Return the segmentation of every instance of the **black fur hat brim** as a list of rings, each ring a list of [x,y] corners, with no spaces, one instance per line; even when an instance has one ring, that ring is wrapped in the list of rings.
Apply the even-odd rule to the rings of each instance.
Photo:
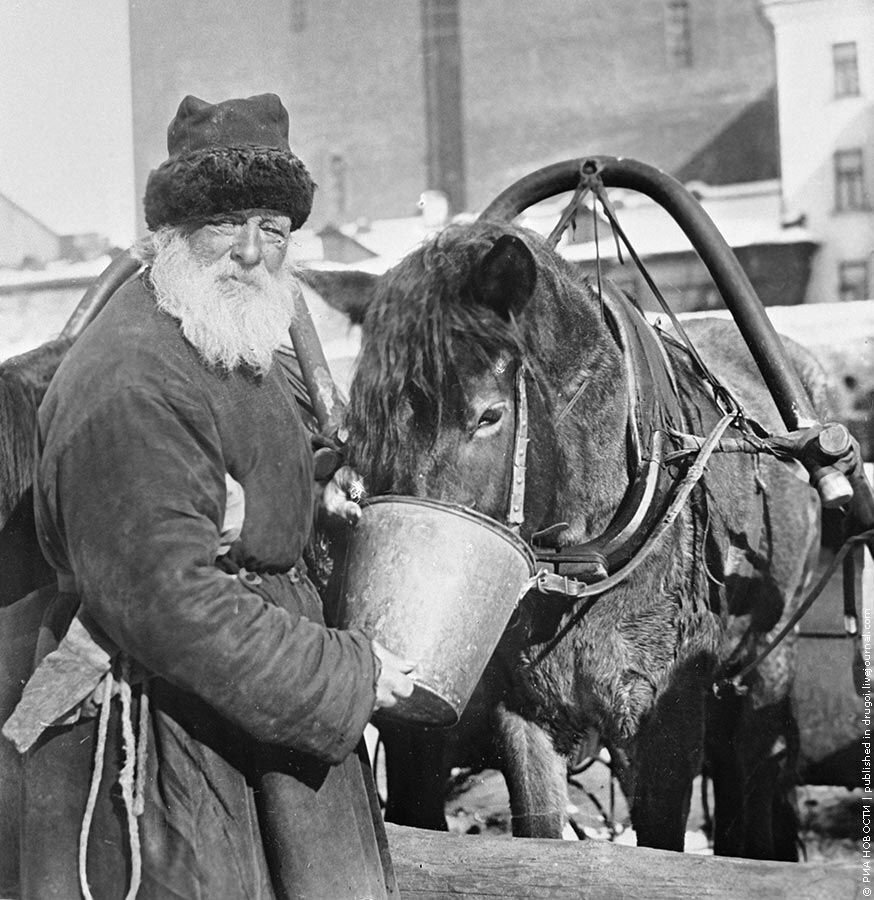
[[[251,147],[223,147],[203,150],[169,159],[149,175],[144,200],[146,222],[151,231],[165,225],[176,225],[188,220],[247,209],[260,208],[277,211],[290,217],[292,231],[300,228],[309,216],[316,186],[302,161],[289,152],[267,148]]]

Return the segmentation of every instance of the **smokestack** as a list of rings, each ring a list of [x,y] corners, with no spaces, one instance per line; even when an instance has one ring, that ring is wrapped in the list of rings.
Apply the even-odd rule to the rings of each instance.
[[[466,206],[463,121],[461,89],[461,57],[458,0],[421,0],[427,154],[427,189],[442,191],[447,196],[452,213],[462,211]]]

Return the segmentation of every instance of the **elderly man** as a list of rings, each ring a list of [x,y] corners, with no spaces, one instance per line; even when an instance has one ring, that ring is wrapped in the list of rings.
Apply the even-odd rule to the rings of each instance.
[[[301,558],[318,504],[325,516],[353,521],[361,511],[346,495],[353,473],[342,468],[323,489],[315,489],[311,451],[290,387],[273,357],[291,321],[294,281],[284,264],[288,239],[309,215],[314,185],[303,163],[289,150],[287,112],[274,94],[213,104],[185,97],[168,131],[169,158],[149,177],[144,204],[151,235],[142,248],[145,274],[120,289],[73,347],[56,374],[40,411],[35,502],[41,546],[58,574],[59,592],[44,620],[38,653],[42,661],[4,732],[27,750],[22,831],[22,897],[123,897],[131,884],[140,898],[374,897],[395,895],[381,827],[365,788],[369,775],[355,751],[373,711],[411,693],[410,667],[359,632],[328,629]]]

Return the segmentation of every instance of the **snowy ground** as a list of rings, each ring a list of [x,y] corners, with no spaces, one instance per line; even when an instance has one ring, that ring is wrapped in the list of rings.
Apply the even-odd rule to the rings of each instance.
[[[809,861],[859,861],[862,849],[862,790],[839,787],[802,785],[797,788],[796,798],[804,860]],[[611,775],[606,752],[602,759],[596,760],[582,773],[573,777],[570,782],[568,814],[574,827],[567,830],[566,839],[577,839],[577,834],[589,839],[610,841],[636,847],[636,836],[632,828],[625,798]],[[453,785],[448,791],[445,809],[449,831],[458,834],[484,834],[510,837],[511,829],[508,792],[501,772],[491,769],[474,772],[455,770]],[[701,778],[694,782],[684,852],[712,856]],[[376,760],[377,788],[384,799],[386,790],[383,756],[377,748],[378,732],[369,725],[365,733],[372,760]],[[708,808],[712,813],[712,786],[708,791]]]
[[[861,790],[850,791],[842,787],[800,786],[796,794],[806,861],[859,861],[861,853]],[[636,837],[629,820],[627,805],[617,785],[612,786],[608,766],[596,762],[570,786],[569,815],[579,832],[592,839],[613,841],[630,846],[636,845]],[[510,836],[509,800],[503,777],[498,771],[488,769],[480,772],[462,775],[447,799],[446,814],[449,831],[460,834],[488,834],[494,836]],[[695,783],[686,835],[685,852],[704,855],[713,854],[706,830],[701,793],[702,783],[700,777]],[[384,774],[378,771],[378,782],[384,792]]]

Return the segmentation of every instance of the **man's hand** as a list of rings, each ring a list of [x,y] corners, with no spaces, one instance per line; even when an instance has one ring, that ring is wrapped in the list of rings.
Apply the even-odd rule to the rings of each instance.
[[[401,658],[384,647],[376,641],[371,640],[373,650],[381,664],[381,670],[377,683],[377,694],[374,712],[379,709],[394,707],[399,699],[408,697],[413,693],[414,683],[407,675],[415,668],[415,663]]]
[[[325,485],[320,497],[321,514],[329,520],[341,520],[351,525],[356,523],[361,515],[361,509],[359,503],[366,494],[361,477],[355,470],[348,466],[342,466],[334,474],[331,480]]]

